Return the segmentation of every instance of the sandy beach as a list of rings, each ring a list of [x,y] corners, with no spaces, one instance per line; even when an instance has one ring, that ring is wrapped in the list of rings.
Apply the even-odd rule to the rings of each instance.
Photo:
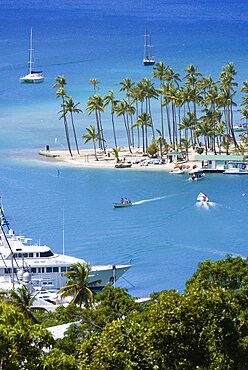
[[[56,150],[50,149],[48,150],[44,149],[39,152],[40,155],[50,160],[63,163],[63,165],[84,168],[93,168],[114,169],[117,162],[111,150],[107,150],[106,154],[99,150],[97,152],[97,156],[98,160],[96,160],[93,149],[80,149],[80,155],[74,150],[72,150],[72,158],[68,150]],[[132,149],[132,155],[129,151],[128,148],[122,147],[119,154],[119,163],[127,164],[131,163],[132,167],[117,169],[115,170],[141,170],[170,171],[181,166],[187,171],[190,171],[194,166],[200,167],[200,163],[195,161],[194,160],[194,153],[190,153],[189,157],[189,161],[169,162],[166,155],[163,158],[165,163],[161,164],[155,163],[160,160],[153,159],[143,155],[141,149],[135,148]]]

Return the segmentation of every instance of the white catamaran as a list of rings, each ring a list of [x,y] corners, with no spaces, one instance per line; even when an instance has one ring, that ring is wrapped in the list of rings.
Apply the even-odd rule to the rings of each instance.
[[[20,78],[20,82],[23,83],[40,83],[44,81],[44,78],[42,74],[42,71],[37,71],[33,70],[34,65],[33,56],[33,40],[32,29],[31,27],[30,36],[30,44],[29,53],[28,70],[28,74]]]
[[[147,29],[145,29],[144,40],[144,55],[143,64],[146,66],[150,66],[155,64],[155,60],[153,56],[151,54],[152,47],[151,42],[151,37],[149,33],[148,35]]]

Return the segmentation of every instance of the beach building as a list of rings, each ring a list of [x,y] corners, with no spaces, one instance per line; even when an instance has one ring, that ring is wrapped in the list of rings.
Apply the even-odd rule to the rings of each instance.
[[[195,154],[194,159],[194,160],[198,162],[198,161],[201,162],[201,167],[205,170],[207,170],[217,172],[223,172],[228,166],[228,162],[232,161],[233,162],[243,162],[244,160],[244,156],[242,155],[221,155],[207,154],[209,155],[203,154]]]
[[[179,163],[185,161],[185,157],[184,159],[182,152],[174,151],[172,151],[167,154],[167,158],[169,163]]]

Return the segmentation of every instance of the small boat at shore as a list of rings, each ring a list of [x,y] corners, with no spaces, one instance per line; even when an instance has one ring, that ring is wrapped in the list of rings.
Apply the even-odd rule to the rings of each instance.
[[[205,193],[200,192],[197,197],[197,201],[200,202],[208,202],[208,198]]]
[[[189,172],[189,177],[190,175],[189,179],[193,181],[198,181],[204,179],[205,175],[204,171],[201,169],[194,169]]]
[[[226,174],[233,175],[248,175],[248,164],[247,162],[235,161],[231,161],[227,163],[228,168],[222,173]]]
[[[132,165],[132,163],[119,163],[115,165],[115,168],[130,168]]]
[[[186,172],[182,169],[179,168],[171,171],[168,172],[171,174],[183,174]]]
[[[113,203],[113,207],[116,208],[120,208],[132,206],[132,202],[130,200],[126,199],[122,199],[120,200],[122,201]]]

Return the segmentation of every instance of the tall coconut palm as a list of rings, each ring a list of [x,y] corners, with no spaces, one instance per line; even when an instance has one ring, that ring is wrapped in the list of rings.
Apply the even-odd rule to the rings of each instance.
[[[230,62],[223,67],[220,74],[219,83],[220,87],[219,102],[221,102],[221,106],[223,106],[224,110],[224,114],[227,132],[227,134],[231,136],[236,147],[238,146],[235,135],[233,127],[233,106],[237,104],[234,102],[233,98],[236,92],[234,89],[238,84],[234,80],[234,76],[238,73],[234,68],[234,63]]]
[[[33,291],[24,285],[20,287],[19,287],[14,290],[9,291],[9,297],[11,301],[11,302],[19,311],[23,313],[26,318],[30,320],[34,323],[38,322],[32,312],[31,306],[32,306],[35,299],[35,294],[32,292]]]
[[[62,99],[62,103],[61,105],[64,111],[64,104],[66,96],[67,96],[65,92],[64,87],[66,85],[66,81],[64,76],[61,75],[56,77],[56,83],[51,87],[54,88],[58,88],[58,90],[56,92],[56,97],[57,99],[60,98]],[[72,157],[73,155],[71,149],[70,139],[68,127],[66,114],[64,114],[63,117],[64,126],[68,149],[71,156]]]
[[[103,149],[105,153],[106,151],[105,142],[104,138],[104,134],[101,119],[101,114],[104,110],[104,102],[101,96],[97,94],[95,94],[89,98],[87,102],[87,107],[86,111],[89,115],[94,112],[95,114],[97,129],[99,136],[99,148]]]
[[[131,146],[131,140],[130,129],[128,124],[127,115],[129,111],[130,108],[127,100],[119,100],[116,106],[116,115],[118,116],[122,116],[123,118],[125,128],[127,136],[128,145],[130,153],[132,153]]]
[[[85,139],[85,144],[92,140],[93,143],[94,153],[96,161],[98,161],[98,159],[96,149],[96,144],[98,140],[103,140],[98,132],[96,132],[95,127],[92,125],[90,125],[90,127],[86,129],[87,132],[81,136],[83,137],[81,138]]]
[[[160,82],[160,89],[158,90],[160,98],[160,110],[161,128],[162,138],[164,138],[165,137],[164,130],[163,108],[163,103],[162,105],[163,100],[162,89],[164,84],[166,73],[166,72],[168,68],[163,62],[159,62],[155,64],[153,68],[153,74],[152,72],[153,77],[158,78]]]
[[[145,112],[138,116],[138,120],[132,125],[134,126],[132,127],[141,126],[142,130],[143,146],[143,152],[146,153],[147,153],[148,144],[147,127],[151,127],[151,119],[149,115]]]
[[[76,113],[78,114],[82,112],[82,110],[78,108],[77,108],[80,103],[79,102],[75,104],[72,99],[72,97],[67,97],[64,103],[63,104],[63,110],[60,112],[62,113],[61,117],[62,117],[68,113],[70,113],[71,122],[74,136],[75,143],[78,154],[80,154],[78,144],[76,132],[74,123],[73,114]]]
[[[119,90],[120,92],[124,91],[126,92],[126,96],[129,106],[132,106],[131,97],[131,90],[134,85],[134,82],[129,78],[124,78],[120,83],[121,87]],[[131,143],[133,147],[134,145],[134,136],[132,128],[131,130]],[[129,117],[127,114],[127,124],[129,127]],[[130,117],[131,123],[131,127],[133,122],[132,114]]]
[[[111,116],[112,126],[114,141],[116,149],[117,147],[117,142],[115,126],[114,118],[115,110],[117,102],[117,100],[115,99],[113,90],[109,90],[109,93],[104,95],[104,107],[109,104],[111,104]]]
[[[59,289],[58,294],[61,294],[62,299],[63,297],[74,296],[70,303],[73,304],[77,304],[81,307],[84,303],[85,308],[88,308],[92,306],[94,300],[94,296],[92,291],[91,286],[95,285],[100,282],[100,280],[95,282],[94,284],[89,284],[89,275],[91,268],[88,263],[83,264],[79,262],[70,266],[70,269],[65,274],[67,281],[65,286]]]
[[[96,92],[96,90],[99,90],[99,86],[100,82],[96,79],[98,78],[91,78],[88,83],[88,84],[93,85],[93,87],[94,95]]]

